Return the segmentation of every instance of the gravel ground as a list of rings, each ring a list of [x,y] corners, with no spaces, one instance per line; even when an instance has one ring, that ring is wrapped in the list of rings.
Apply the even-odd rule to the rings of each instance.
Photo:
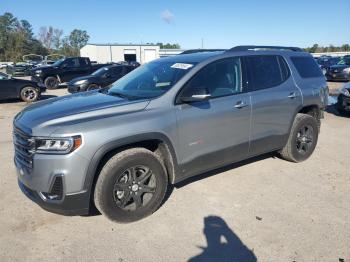
[[[331,106],[328,110],[322,123],[318,146],[310,159],[303,163],[295,164],[267,155],[225,168],[199,177],[175,188],[166,203],[152,216],[132,224],[114,224],[100,215],[87,217],[66,217],[46,212],[26,198],[18,189],[15,169],[13,162],[13,150],[11,133],[13,116],[25,107],[25,103],[14,101],[0,103],[0,162],[1,166],[0,187],[0,261],[190,261],[350,261],[350,171],[348,167],[350,142],[349,136],[350,118],[339,117]],[[62,89],[47,92],[43,99],[64,94],[67,90]]]

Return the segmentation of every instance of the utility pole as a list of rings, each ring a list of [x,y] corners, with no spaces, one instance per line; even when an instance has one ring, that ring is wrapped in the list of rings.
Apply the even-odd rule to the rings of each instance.
[[[204,45],[204,40],[205,39],[201,38],[201,49],[203,49]]]

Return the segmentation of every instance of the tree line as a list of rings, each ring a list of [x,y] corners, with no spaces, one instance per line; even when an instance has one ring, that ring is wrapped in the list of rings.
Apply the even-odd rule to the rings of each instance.
[[[350,51],[350,45],[348,44],[344,44],[340,46],[335,46],[331,45],[327,46],[321,46],[317,44],[315,44],[311,47],[308,47],[304,49],[306,51],[312,53],[332,52],[339,52],[346,51]]]
[[[75,29],[68,35],[65,37],[61,29],[54,28],[50,26],[40,28],[38,33],[35,37],[32,26],[27,20],[20,20],[12,15],[13,14],[7,12],[0,16],[0,61],[12,61],[17,62],[22,60],[23,55],[30,54],[36,54],[44,56],[51,54],[59,54],[67,56],[78,56],[80,52],[81,47],[87,44],[89,36],[85,30]]]
[[[44,26],[39,28],[39,32],[35,35],[33,31],[33,28],[29,21],[19,19],[9,12],[7,12],[0,16],[0,61],[10,61],[17,62],[22,60],[23,55],[34,54],[45,56],[51,54],[58,54],[66,56],[79,56],[81,47],[87,44],[90,37],[85,30],[75,29],[68,35],[64,36],[63,30],[49,26]],[[161,43],[157,43],[161,48],[172,49],[180,49],[180,44]]]

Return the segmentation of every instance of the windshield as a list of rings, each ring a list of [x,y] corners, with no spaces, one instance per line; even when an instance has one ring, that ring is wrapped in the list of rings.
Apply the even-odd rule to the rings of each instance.
[[[107,67],[103,67],[93,72],[92,75],[97,76],[101,76],[109,70],[109,68]]]
[[[350,65],[350,57],[345,57],[341,59],[338,63],[340,65]]]
[[[52,66],[60,66],[65,59],[63,58],[61,59],[60,59],[53,63]]]
[[[158,61],[146,64],[134,70],[114,83],[112,87],[109,89],[108,94],[113,95],[119,95],[132,98],[150,98],[157,97],[163,94],[173,87],[182,77],[192,69],[195,63],[179,63]]]

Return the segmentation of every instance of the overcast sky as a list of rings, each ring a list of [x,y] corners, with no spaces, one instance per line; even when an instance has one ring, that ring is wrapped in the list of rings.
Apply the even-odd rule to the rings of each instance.
[[[350,12],[350,0],[338,0],[334,1],[318,0],[293,0],[265,1],[261,0],[225,1],[187,1],[181,0],[165,1],[148,1],[66,0],[53,0],[49,1],[31,0],[0,0],[0,13],[10,12],[18,18],[28,20],[33,26],[36,34],[40,27],[52,25],[53,27],[63,29],[66,35],[75,28],[86,30],[90,36],[90,43],[145,43],[149,42],[178,43],[184,48],[196,48],[201,47],[201,39],[204,38],[204,48],[228,48],[236,45],[243,44],[289,45],[304,47],[310,46],[315,43],[322,45],[339,45],[350,42],[350,28],[349,24]]]

